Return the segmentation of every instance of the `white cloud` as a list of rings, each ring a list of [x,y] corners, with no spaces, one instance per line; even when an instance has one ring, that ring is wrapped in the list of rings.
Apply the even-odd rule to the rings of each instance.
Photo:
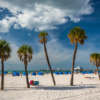
[[[0,10],[0,12],[3,12],[3,10]]]
[[[59,39],[52,39],[52,40],[47,43],[53,43],[59,41]]]
[[[51,64],[51,65],[55,65],[60,64],[69,60],[70,59],[71,59],[73,52],[74,51],[65,47],[59,42],[58,43],[58,39],[53,38],[49,41],[48,41],[47,45],[46,43],[47,47],[46,45],[48,54]],[[45,55],[44,48],[43,44],[40,44],[36,43],[38,44],[38,48],[39,52],[33,54],[33,58],[31,62],[31,64],[38,67],[40,66],[44,67],[42,66],[47,66],[47,63]]]
[[[31,36],[31,33],[28,33],[28,36]]]
[[[5,33],[5,32],[9,32],[10,27],[11,27],[16,20],[16,18],[14,17],[9,18],[11,17],[9,17],[4,18],[6,19],[0,20],[0,32]]]
[[[17,24],[15,24],[14,27],[14,29],[20,29],[20,26]]]
[[[11,55],[11,59],[10,57],[7,61],[8,64],[8,62],[14,64],[18,64],[19,63],[20,65],[20,61],[18,57],[17,52],[19,48],[16,44],[11,41],[10,44],[10,46],[12,50]]]
[[[23,1],[17,0],[1,0],[0,3],[0,7],[5,8],[7,8],[13,15],[13,17],[5,17],[5,19],[1,20],[0,23],[0,32],[8,32],[11,26],[15,24],[13,23],[17,23],[14,27],[16,30],[16,27],[19,28],[18,25],[23,28],[26,28],[31,30],[34,29],[37,31],[45,30],[50,29],[54,29],[58,28],[55,26],[61,24],[68,22],[66,21],[72,21],[77,22],[81,20],[81,15],[87,14],[91,14],[93,12],[93,8],[92,7],[90,3],[89,5],[90,0],[75,0],[73,3],[73,0],[21,0]]]
[[[0,36],[0,41],[2,38],[2,36]]]

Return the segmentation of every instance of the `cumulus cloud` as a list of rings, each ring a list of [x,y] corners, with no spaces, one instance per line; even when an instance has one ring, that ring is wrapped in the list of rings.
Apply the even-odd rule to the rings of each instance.
[[[17,24],[15,24],[14,27],[14,29],[20,29],[20,26]]]
[[[0,36],[0,39],[2,39],[2,36]]]
[[[17,52],[19,48],[16,44],[11,41],[9,42],[11,43],[10,46],[12,50],[11,55],[11,59],[10,57],[7,61],[8,64],[8,62],[14,64],[18,64],[19,63],[20,65],[20,61],[18,57]]]
[[[62,46],[62,44],[54,40],[54,43],[53,40],[52,40],[48,42],[47,45],[47,51],[52,65],[54,65],[58,63],[60,63],[66,61],[72,57],[72,54],[73,50],[71,50]],[[38,66],[41,65],[42,66],[46,64],[47,63],[46,60],[44,50],[43,45],[42,43],[40,47],[39,45],[39,52],[34,54],[33,57],[34,55],[34,59],[32,63],[35,63],[32,65],[37,64]],[[61,52],[62,51],[64,52]]]
[[[81,16],[85,14],[91,14],[93,11],[93,9],[90,3],[90,0],[74,0],[76,1],[70,0],[21,0],[23,1],[17,0],[0,0],[0,7],[2,8],[6,8],[11,12],[13,16],[8,17],[8,16],[6,17],[2,20],[0,20],[0,32],[8,32],[11,26],[12,26],[13,24],[15,29],[18,29],[19,27],[15,26],[18,25],[22,28],[26,28],[32,30],[33,28],[36,32],[37,31],[52,29],[56,29],[57,27],[57,25],[63,24],[69,21],[77,22],[81,20]],[[14,23],[18,23],[16,24],[14,25]]]
[[[3,10],[0,10],[0,12],[3,12]]]
[[[0,32],[5,33],[5,32],[9,32],[10,27],[11,27],[16,20],[16,18],[14,17],[9,18],[11,17],[9,17],[7,17],[2,20],[0,20]]]
[[[31,36],[31,33],[28,33],[28,36]]]

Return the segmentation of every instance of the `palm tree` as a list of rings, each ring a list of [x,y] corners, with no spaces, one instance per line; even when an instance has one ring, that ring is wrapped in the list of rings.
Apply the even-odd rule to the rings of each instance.
[[[11,50],[10,46],[8,42],[4,40],[0,40],[0,52],[1,66],[1,90],[4,90],[4,61],[6,61],[9,57],[10,59],[11,54]]]
[[[84,44],[84,40],[88,38],[87,37],[85,34],[86,34],[84,30],[79,27],[73,27],[75,28],[71,29],[69,34],[68,35],[68,36],[70,40],[71,44],[75,44],[75,48],[73,56],[72,67],[71,74],[71,78],[70,85],[73,86],[73,77],[74,75],[73,70],[74,72],[75,59],[78,45],[79,42],[82,46]]]
[[[96,65],[98,76],[100,81],[99,71],[98,67],[100,66],[100,54],[98,53],[94,53],[90,55],[90,62],[94,62],[91,64]]]
[[[30,62],[32,58],[33,51],[32,47],[25,44],[26,45],[22,45],[17,52],[18,54],[19,59],[23,62],[24,62],[25,68],[26,80],[27,88],[30,88],[29,83],[28,77],[27,68],[28,62]]]
[[[39,42],[44,44],[44,50],[46,58],[50,71],[52,79],[54,86],[56,85],[55,80],[53,75],[51,66],[49,60],[48,53],[47,55],[47,50],[46,46],[47,40],[46,36],[48,36],[48,33],[44,31],[42,31],[41,33],[40,31],[39,37],[41,37],[41,40],[40,38]]]

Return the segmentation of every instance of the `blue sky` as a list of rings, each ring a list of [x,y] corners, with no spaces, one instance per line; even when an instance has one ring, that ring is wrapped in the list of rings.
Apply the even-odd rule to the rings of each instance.
[[[28,64],[28,70],[47,69],[49,69],[48,68],[44,53],[43,44],[40,44],[39,41],[38,35],[41,31],[45,30],[49,33],[47,47],[49,58],[53,69],[59,68],[64,69],[71,69],[72,64],[72,60],[74,49],[74,45],[71,44],[69,39],[68,39],[67,35],[72,28],[76,26],[79,26],[85,30],[88,38],[85,42],[84,45],[78,45],[78,49],[76,57],[76,61],[75,66],[81,65],[80,66],[86,69],[95,69],[95,66],[92,66],[92,65],[89,61],[90,54],[96,52],[100,53],[100,49],[99,45],[100,39],[100,9],[99,4],[100,6],[100,1],[98,0],[75,0],[73,3],[73,0],[21,0],[0,0],[0,39],[4,39],[6,40],[10,43],[12,50],[11,58],[5,62],[5,70],[24,70],[24,65],[19,59],[17,56],[17,51],[19,47],[23,44],[28,44],[32,46],[34,51],[33,57],[32,61]]]

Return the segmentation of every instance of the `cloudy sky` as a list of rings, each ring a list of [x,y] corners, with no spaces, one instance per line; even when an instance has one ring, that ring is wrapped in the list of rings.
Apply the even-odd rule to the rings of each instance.
[[[44,69],[48,69],[48,68],[44,53],[43,44],[40,44],[38,34],[43,30],[47,31],[49,35],[48,38],[47,48],[50,61],[51,64],[53,69],[59,68],[64,69],[71,69],[72,64],[72,60],[74,49],[74,45],[71,44],[69,39],[68,39],[67,35],[72,28],[76,26],[79,26],[85,30],[88,38],[85,42],[84,45],[78,45],[78,49],[76,58],[76,62],[75,66],[81,65],[80,66],[86,69],[95,69],[95,65],[94,67],[89,61],[89,58],[90,54],[96,52],[100,52],[100,22],[100,9],[99,4],[100,6],[100,1],[98,0],[0,0],[0,39],[4,39],[8,41],[9,42],[12,49],[12,51],[11,58],[5,62],[5,70],[22,70],[24,69],[24,65],[19,59],[16,52],[17,52],[18,48],[23,44],[28,44],[32,46],[34,51],[33,57],[32,61],[28,64],[28,69],[31,70]]]

